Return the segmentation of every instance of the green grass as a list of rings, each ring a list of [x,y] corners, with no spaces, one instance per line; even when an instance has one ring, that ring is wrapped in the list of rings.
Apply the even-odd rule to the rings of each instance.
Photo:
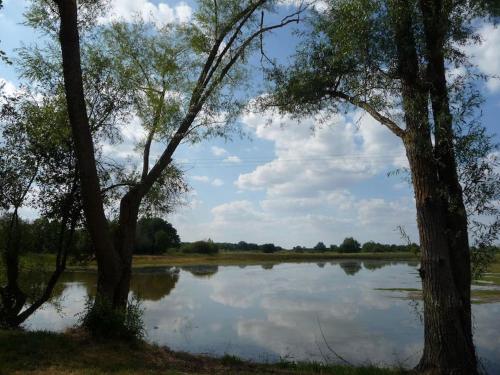
[[[375,260],[416,260],[415,254],[409,253],[352,253],[348,254],[344,253],[329,252],[321,253],[299,253],[279,252],[270,254],[255,252],[224,252],[212,255],[192,254],[171,254],[159,256],[134,256],[133,267],[168,266],[197,265],[259,265],[267,263],[308,262],[314,262],[336,260],[358,259]]]
[[[29,373],[34,375],[63,374],[88,375],[107,374],[139,375],[146,374],[324,374],[347,375],[389,375],[404,374],[402,370],[371,367],[350,367],[335,365],[324,365],[317,363],[298,363],[282,362],[275,364],[258,364],[245,361],[229,355],[219,358],[214,358],[173,351],[143,342],[129,343],[110,341],[96,341],[78,330],[62,334],[45,332],[0,331],[0,374],[22,374]]]
[[[283,263],[312,262],[316,262],[340,260],[371,260],[394,261],[418,261],[417,255],[409,252],[387,253],[339,253],[335,252],[313,253],[304,253],[286,252],[282,251],[275,253],[249,252],[223,252],[211,255],[197,254],[170,253],[163,255],[137,255],[133,257],[133,268],[152,267],[177,266],[200,265],[259,265]],[[31,270],[53,270],[55,262],[55,254],[25,254],[21,256],[21,269],[26,271]],[[76,263],[69,258],[67,268],[69,270],[75,270],[96,269],[97,265],[95,261],[84,263]],[[2,267],[2,262],[0,259],[0,267]]]

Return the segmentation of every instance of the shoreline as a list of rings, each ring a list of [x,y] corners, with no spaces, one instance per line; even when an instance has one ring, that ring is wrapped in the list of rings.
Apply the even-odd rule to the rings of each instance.
[[[312,362],[294,362],[260,363],[248,361],[227,354],[221,357],[216,357],[173,351],[167,347],[162,347],[142,341],[129,342],[96,340],[80,330],[73,329],[63,333],[53,333],[41,331],[0,331],[0,374],[23,374],[28,372],[34,375],[64,374],[83,375],[97,375],[110,373],[123,375],[162,374],[178,375],[185,374],[322,374],[349,375],[393,375],[406,374],[407,371],[396,368],[380,368],[373,366],[353,366]]]
[[[317,262],[325,262],[339,260],[353,261],[358,260],[404,261],[418,261],[418,256],[412,253],[336,253],[332,252],[318,253],[288,253],[282,252],[274,253],[226,252],[212,255],[194,254],[172,254],[153,256],[155,255],[136,255],[133,259],[133,268],[196,265],[259,265],[269,263],[277,264],[282,263]]]

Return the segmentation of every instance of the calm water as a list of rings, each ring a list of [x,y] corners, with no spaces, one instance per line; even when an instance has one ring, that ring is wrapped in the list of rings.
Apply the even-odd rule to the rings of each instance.
[[[377,288],[420,288],[415,262],[343,261],[341,262],[286,264],[270,266],[211,266],[183,268],[177,274],[167,268],[137,271],[133,279],[132,293],[143,300],[148,340],[177,350],[218,355],[231,354],[259,361],[274,361],[279,359],[328,361],[339,362],[338,355],[350,362],[358,364],[364,363],[412,366],[418,361],[422,349],[423,331],[421,320],[421,303],[404,297],[406,293],[377,290]],[[76,322],[75,314],[82,310],[87,294],[95,292],[95,273],[69,273],[65,277],[58,291],[58,302],[38,312],[25,324],[31,329],[63,330]],[[500,374],[500,326],[498,322],[500,303],[473,305],[476,345],[483,362],[491,374]]]

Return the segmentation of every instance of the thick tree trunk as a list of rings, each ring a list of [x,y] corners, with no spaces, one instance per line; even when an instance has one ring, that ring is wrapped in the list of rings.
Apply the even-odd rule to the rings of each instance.
[[[455,282],[455,267],[451,255],[454,249],[450,247],[447,226],[447,204],[440,191],[433,154],[431,153],[430,136],[428,140],[429,149],[426,153],[421,147],[415,147],[423,137],[408,132],[405,144],[411,169],[416,202],[417,218],[421,248],[421,272],[424,306],[424,333],[425,339],[423,356],[417,368],[420,372],[428,374],[465,374],[476,374],[476,365],[474,351],[468,326],[463,320],[463,312],[466,308],[463,302],[460,286]]]
[[[446,231],[452,268],[452,275],[461,304],[457,308],[461,323],[460,330],[464,336],[460,345],[467,347],[463,354],[464,364],[459,373],[476,373],[477,360],[473,343],[470,294],[471,276],[470,254],[467,225],[467,215],[463,200],[463,192],[458,178],[453,141],[454,137],[452,125],[453,119],[450,110],[448,92],[445,73],[444,40],[448,26],[447,10],[442,1],[420,0],[420,7],[423,17],[426,48],[427,67],[426,78],[430,93],[434,122],[435,146],[434,151],[439,179],[440,192],[446,205]],[[432,368],[432,360],[425,351],[419,366],[420,369]]]
[[[413,32],[413,14],[407,2],[399,0],[393,2],[394,29],[398,55],[398,69],[401,81],[406,127],[404,142],[411,171],[416,203],[417,219],[421,248],[421,271],[424,306],[424,353],[417,368],[421,373],[434,374],[475,374],[477,370],[470,326],[470,269],[466,268],[468,264],[468,247],[466,225],[464,230],[463,211],[460,219],[456,213],[461,211],[451,211],[451,194],[461,198],[453,153],[450,116],[443,116],[442,106],[444,101],[433,102],[433,116],[438,116],[440,123],[445,119],[447,125],[438,131],[436,148],[432,146],[430,129],[428,108],[429,87],[426,81],[422,79]],[[446,81],[440,95],[446,94]],[[449,141],[445,148],[441,140]],[[441,105],[441,109],[434,105]]]
[[[138,194],[137,189],[132,189],[123,197],[120,203],[119,225],[115,240],[116,248],[119,252],[122,263],[122,271],[120,279],[116,287],[113,303],[115,307],[122,308],[126,306],[128,296],[130,288],[131,273],[132,267],[132,259],[136,236],[136,229],[140,204],[142,196]]]
[[[84,94],[81,68],[79,35],[77,21],[77,7],[76,0],[55,0],[58,7],[60,19],[60,29],[59,36],[61,47],[65,88],[68,111],[80,177],[83,205],[87,227],[95,249],[98,266],[98,295],[113,302],[116,287],[120,280],[122,271],[122,267],[119,255],[115,250],[111,235],[104,211],[96,165],[93,142],[87,115]]]

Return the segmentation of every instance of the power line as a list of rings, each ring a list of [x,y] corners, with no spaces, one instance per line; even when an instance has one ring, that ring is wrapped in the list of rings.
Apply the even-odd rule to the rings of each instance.
[[[281,163],[323,162],[348,160],[378,160],[376,161],[390,160],[402,156],[402,153],[394,153],[390,154],[341,154],[319,157],[289,158],[283,159],[276,156],[265,158],[240,158],[238,162],[234,162],[220,158],[205,158],[191,159],[177,162],[180,166],[201,167],[234,167],[257,166],[266,163],[274,162]]]

